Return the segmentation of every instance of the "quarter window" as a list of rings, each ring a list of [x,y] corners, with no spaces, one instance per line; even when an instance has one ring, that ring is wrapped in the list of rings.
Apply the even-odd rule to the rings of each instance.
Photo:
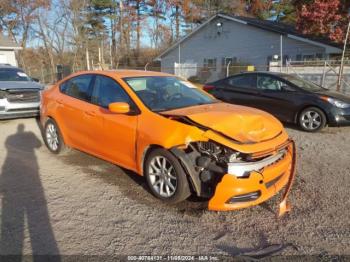
[[[108,108],[109,104],[115,102],[125,102],[129,104],[131,102],[129,97],[122,87],[114,80],[112,78],[101,76],[96,76],[94,87],[94,90],[92,96],[92,103],[93,103],[105,108]]]
[[[70,79],[63,83],[60,87],[61,92],[62,92],[72,97],[86,101],[90,102],[91,100],[91,96],[92,90],[91,85],[91,81],[93,77],[92,75],[82,75]]]

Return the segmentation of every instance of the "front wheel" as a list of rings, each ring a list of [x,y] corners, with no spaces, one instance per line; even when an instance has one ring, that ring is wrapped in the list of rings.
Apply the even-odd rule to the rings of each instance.
[[[299,125],[304,131],[311,132],[315,132],[320,130],[324,128],[327,122],[327,120],[325,115],[321,109],[314,107],[310,107],[305,109],[300,113],[299,118]]]
[[[144,171],[148,185],[152,193],[158,198],[166,202],[171,203],[177,203],[182,201],[186,199],[190,196],[190,191],[188,181],[185,173],[182,167],[176,157],[168,151],[163,149],[154,149],[148,156],[145,163],[144,167]]]

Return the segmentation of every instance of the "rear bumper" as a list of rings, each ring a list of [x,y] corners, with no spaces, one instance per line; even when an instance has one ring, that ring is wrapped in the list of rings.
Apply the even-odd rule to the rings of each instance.
[[[39,115],[39,112],[40,102],[20,103],[11,103],[6,100],[8,99],[0,99],[0,119],[8,119],[22,117],[31,117]]]
[[[223,211],[234,210],[256,205],[257,205],[269,199],[280,191],[287,185],[280,207],[280,215],[283,215],[288,209],[286,201],[293,182],[295,165],[295,147],[294,142],[291,141],[287,147],[287,151],[283,158],[275,163],[266,167],[260,172],[252,171],[248,178],[240,178],[230,174],[225,174],[216,187],[214,196],[210,199],[208,208],[211,210]]]

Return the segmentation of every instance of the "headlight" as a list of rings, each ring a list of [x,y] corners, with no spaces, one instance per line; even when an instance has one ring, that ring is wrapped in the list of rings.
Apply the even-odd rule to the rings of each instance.
[[[333,105],[339,108],[346,108],[350,107],[350,104],[344,102],[336,99],[327,97],[326,100],[327,101]]]
[[[2,99],[6,97],[6,91],[0,90],[0,99]]]

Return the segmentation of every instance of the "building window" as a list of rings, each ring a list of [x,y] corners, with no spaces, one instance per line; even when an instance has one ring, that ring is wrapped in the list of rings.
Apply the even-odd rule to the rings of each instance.
[[[216,71],[216,69],[217,59],[215,58],[204,58],[203,66],[213,70]]]
[[[297,54],[296,57],[296,61],[302,61],[302,54]]]
[[[316,53],[316,59],[321,60],[323,60],[324,59],[324,55],[321,53]]]
[[[222,60],[222,66],[226,66],[225,67],[230,63],[230,65],[237,63],[238,61],[237,57],[223,57]]]

